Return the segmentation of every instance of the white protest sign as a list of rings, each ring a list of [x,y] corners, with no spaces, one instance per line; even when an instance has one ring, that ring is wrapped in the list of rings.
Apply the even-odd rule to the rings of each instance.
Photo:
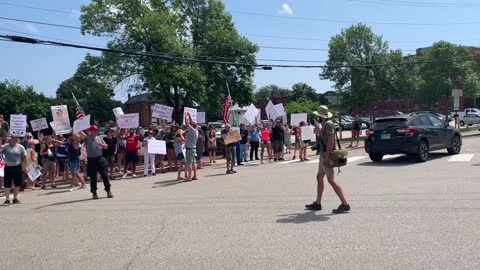
[[[118,124],[120,128],[131,128],[129,129],[138,128],[139,126],[139,115],[138,113],[135,113],[131,114],[125,114],[120,116],[118,120]]]
[[[285,114],[284,108],[282,103],[281,103],[274,105],[274,106],[276,114],[275,112],[275,114],[271,116],[272,120],[274,120],[279,117],[283,117],[286,113]]]
[[[258,110],[252,103],[248,108],[244,115],[243,116],[250,124],[254,124],[257,116],[258,114]]]
[[[53,119],[55,123],[55,129],[56,134],[60,135],[69,134],[71,131],[71,127],[68,112],[67,106],[65,105],[60,105],[56,106],[52,106],[51,108]]]
[[[261,110],[258,108],[257,107],[258,112],[255,119],[255,124],[260,124],[261,122]]]
[[[33,132],[45,129],[48,129],[48,124],[46,118],[41,118],[39,119],[38,119],[30,121],[30,122]]]
[[[316,139],[314,131],[312,126],[305,126],[301,127],[301,140],[304,141],[308,140],[313,141],[317,140]]]
[[[119,107],[116,108],[115,109],[114,107],[113,112],[117,120],[120,117],[118,116],[124,115],[123,109]]]
[[[4,172],[5,162],[5,158],[3,154],[0,154],[0,177],[4,177]]]
[[[73,133],[75,134],[79,132],[84,130],[89,129],[90,125],[90,123],[91,115],[88,115],[83,118],[84,119],[79,119],[75,121],[74,122],[73,129]]]
[[[152,109],[152,116],[153,118],[157,118],[165,120],[169,120],[171,119],[174,108],[172,107],[167,106],[159,104],[155,104]]]
[[[266,114],[267,114],[267,118],[271,118],[268,120],[272,120],[276,113],[276,111],[275,104],[274,106],[271,100],[270,100],[265,108]]]
[[[166,142],[162,140],[150,140],[148,143],[148,153],[151,154],[159,154],[166,155],[167,153],[166,146]]]
[[[293,126],[298,126],[302,121],[306,123],[307,122],[307,118],[308,114],[306,113],[299,113],[295,114],[291,114],[291,120],[290,124]]]
[[[34,163],[31,163],[27,168],[27,174],[30,180],[31,181],[33,182],[34,181],[41,176],[41,167],[36,167],[38,166]]]
[[[55,126],[56,128],[55,123],[54,121],[49,123],[53,131],[54,130],[55,132]]]
[[[27,122],[26,121],[26,115],[10,115],[10,133],[12,137],[24,137],[26,133]]]
[[[197,112],[197,124],[205,124],[206,122],[206,113],[204,112]]]
[[[184,122],[187,112],[190,113],[191,119],[196,122],[197,122],[197,109],[185,107],[184,110],[183,118],[183,122]],[[184,124],[186,123],[182,123]]]

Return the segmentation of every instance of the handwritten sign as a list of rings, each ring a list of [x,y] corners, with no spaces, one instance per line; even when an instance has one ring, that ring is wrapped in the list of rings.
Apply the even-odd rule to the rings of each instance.
[[[26,133],[27,122],[26,121],[27,118],[26,115],[10,115],[10,133],[12,137],[24,137]]]
[[[28,177],[32,182],[34,181],[41,176],[41,167],[36,165],[34,162],[27,167],[27,173]]]
[[[252,103],[248,108],[244,115],[243,116],[250,124],[254,124],[257,116],[258,114],[258,110]]]
[[[206,120],[206,113],[204,112],[197,112],[197,124],[205,124]]]
[[[161,140],[150,140],[148,144],[148,153],[151,154],[160,154],[165,155],[167,154],[166,143],[165,141]]]
[[[155,104],[152,109],[152,116],[153,118],[157,118],[165,120],[169,120],[172,119],[172,115],[174,108],[172,107],[167,106],[159,104]]]
[[[60,135],[69,134],[71,131],[71,127],[68,112],[67,106],[65,105],[60,105],[56,106],[52,106],[51,108],[53,119],[55,123],[55,129],[56,134]]]
[[[197,122],[197,109],[185,107],[184,109],[183,122],[185,118],[185,117],[187,114],[187,112],[190,113],[191,119],[196,122]],[[185,124],[184,122],[183,124]]]
[[[242,139],[239,131],[237,130],[233,131],[232,129],[232,131],[226,134],[222,134],[222,137],[224,141],[224,144],[227,145],[232,143],[236,143],[236,142],[241,140]]]
[[[138,113],[135,113],[131,114],[125,114],[120,116],[118,120],[118,124],[120,128],[138,128],[139,126],[139,115]]]
[[[113,112],[117,120],[121,115],[124,115],[123,109],[119,107],[116,108],[115,109],[114,107]]]
[[[316,141],[316,137],[312,126],[304,126],[302,127],[301,128],[301,140],[304,141],[310,140],[311,141]]]
[[[90,127],[90,123],[91,115],[88,115],[83,118],[84,119],[79,119],[75,121],[74,122],[73,129],[73,133],[75,134],[79,132],[87,129]]]
[[[46,118],[42,118],[38,119],[30,121],[31,126],[33,131],[40,131],[38,130],[48,129],[48,124]]]
[[[302,121],[306,123],[307,122],[307,118],[308,114],[306,113],[299,113],[295,114],[291,114],[291,122],[290,122],[292,126],[298,126]]]

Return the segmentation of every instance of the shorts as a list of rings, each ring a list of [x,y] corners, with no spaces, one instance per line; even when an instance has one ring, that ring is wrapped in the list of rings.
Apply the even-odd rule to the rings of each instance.
[[[19,166],[5,166],[4,169],[4,188],[9,190],[12,186],[12,182],[15,187],[21,187],[22,185],[22,165],[17,165]]]
[[[136,163],[137,161],[137,151],[127,151],[126,154],[125,162],[130,163]]]
[[[72,174],[75,174],[79,172],[80,166],[80,160],[78,159],[70,159],[69,162],[70,170]]]
[[[124,146],[120,146],[119,144],[117,152],[119,154],[124,154],[126,152],[126,148]]]
[[[324,174],[326,175],[328,180],[329,180],[333,179],[334,175],[334,171],[333,167],[331,167],[323,165],[323,153],[320,153],[319,161],[318,170],[317,174]]]
[[[263,145],[267,145],[271,144],[271,141],[269,140],[267,141],[262,141],[261,144]]]
[[[186,164],[194,164],[196,161],[196,149],[186,149],[186,154],[185,161],[186,159]]]
[[[273,152],[276,154],[279,153],[283,153],[283,142],[280,140],[274,140],[272,143],[273,148]]]
[[[61,157],[57,156],[57,159],[59,167],[59,171],[61,172],[65,172],[65,167],[66,157]]]
[[[182,154],[184,153],[180,153],[176,156],[176,160],[179,160],[180,161],[185,159],[184,155]]]
[[[165,155],[161,154],[155,154],[155,160],[158,161],[163,161],[165,159]]]
[[[56,161],[51,161],[53,160],[46,159],[43,164],[42,174],[50,176],[55,176],[56,172]]]
[[[196,158],[197,162],[199,162],[203,156],[204,150],[205,149],[197,149],[196,154]]]
[[[235,151],[236,147],[234,146],[226,146],[225,152],[226,158],[227,161],[231,161],[235,162],[236,158],[235,159],[236,153],[236,149]]]
[[[111,167],[115,165],[115,159],[113,155],[108,155],[104,156],[104,157],[107,163],[108,167]]]

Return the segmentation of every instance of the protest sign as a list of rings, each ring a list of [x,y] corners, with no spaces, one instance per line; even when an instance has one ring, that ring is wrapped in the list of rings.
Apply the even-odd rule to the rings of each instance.
[[[258,114],[258,110],[252,103],[248,108],[244,115],[243,116],[250,124],[254,124],[257,116]]]
[[[140,127],[139,126],[139,115],[138,113],[135,113],[131,114],[125,114],[120,116],[118,120],[118,124],[120,128],[128,128],[132,129]]]
[[[231,143],[236,143],[236,142],[241,140],[241,136],[239,131],[237,130],[233,130],[226,134],[222,134],[222,137],[224,141],[225,145],[227,145]]]
[[[274,105],[276,114],[275,112],[274,117],[272,114],[272,120],[274,120],[279,117],[284,117],[282,116],[286,115],[284,108],[282,103],[281,103]]]
[[[197,124],[205,124],[206,120],[206,116],[205,112],[197,112]]]
[[[152,116],[153,118],[157,118],[165,120],[170,120],[172,117],[173,109],[175,108],[159,104],[155,104],[152,109]]]
[[[117,120],[121,115],[124,115],[123,109],[119,107],[116,108],[115,109],[114,107],[113,112]]]
[[[55,131],[55,122],[51,122],[49,123],[53,131]]]
[[[38,119],[30,121],[33,132],[45,129],[48,129],[48,124],[46,118],[42,118]]]
[[[34,163],[31,163],[27,168],[27,174],[30,180],[31,181],[33,182],[34,181],[41,176],[41,167]]]
[[[266,113],[268,118],[270,119],[268,120],[273,120],[276,118],[272,118],[276,115],[276,111],[275,104],[274,106],[271,100],[270,100],[265,108]]]
[[[51,108],[53,119],[55,123],[55,129],[54,129],[57,135],[61,135],[68,134],[71,132],[71,127],[68,112],[67,106],[65,105],[59,105],[57,106],[52,106]]]
[[[4,172],[5,162],[5,158],[3,154],[0,154],[0,177],[4,177]]]
[[[313,127],[311,126],[305,126],[301,127],[301,140],[304,141],[310,140],[311,141],[316,141],[316,138]]]
[[[291,119],[290,124],[293,126],[299,126],[300,122],[304,122],[307,123],[307,113],[299,113],[295,114],[291,114]]]
[[[255,120],[255,124],[261,124],[261,110],[258,108],[257,107],[258,112],[256,117]]]
[[[162,140],[150,140],[148,144],[148,153],[151,154],[159,154],[166,155],[167,153],[166,146],[166,142]]]
[[[10,135],[13,137],[24,137],[26,133],[27,122],[26,121],[27,118],[26,115],[10,115]]]
[[[189,114],[190,112],[191,119],[196,122],[197,122],[197,109],[185,107],[184,109],[183,120],[183,124],[185,124],[184,121],[185,117],[188,111]]]
[[[89,129],[90,125],[90,123],[91,115],[88,115],[83,118],[84,119],[79,119],[75,121],[74,122],[73,129],[73,133],[75,134],[79,132],[84,130]]]

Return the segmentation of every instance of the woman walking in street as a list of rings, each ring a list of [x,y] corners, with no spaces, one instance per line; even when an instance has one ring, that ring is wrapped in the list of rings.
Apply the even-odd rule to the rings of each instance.
[[[269,161],[270,163],[272,159],[272,150],[271,145],[270,132],[269,125],[266,123],[265,123],[260,133],[261,135],[261,151],[260,156],[261,154],[260,160],[261,158],[261,164],[263,164],[264,154],[265,147],[267,149]]]
[[[209,126],[208,135],[208,139],[207,146],[209,154],[209,162],[212,163],[216,163],[216,152],[217,148],[216,139],[216,131],[212,124]]]
[[[11,138],[7,145],[2,145],[0,150],[0,154],[4,155],[5,159],[4,176],[4,191],[6,199],[3,205],[10,205],[10,192],[13,183],[14,195],[13,200],[13,204],[19,204],[20,202],[17,197],[22,183],[22,164],[26,166],[26,152],[24,147],[20,144],[18,138]]]

